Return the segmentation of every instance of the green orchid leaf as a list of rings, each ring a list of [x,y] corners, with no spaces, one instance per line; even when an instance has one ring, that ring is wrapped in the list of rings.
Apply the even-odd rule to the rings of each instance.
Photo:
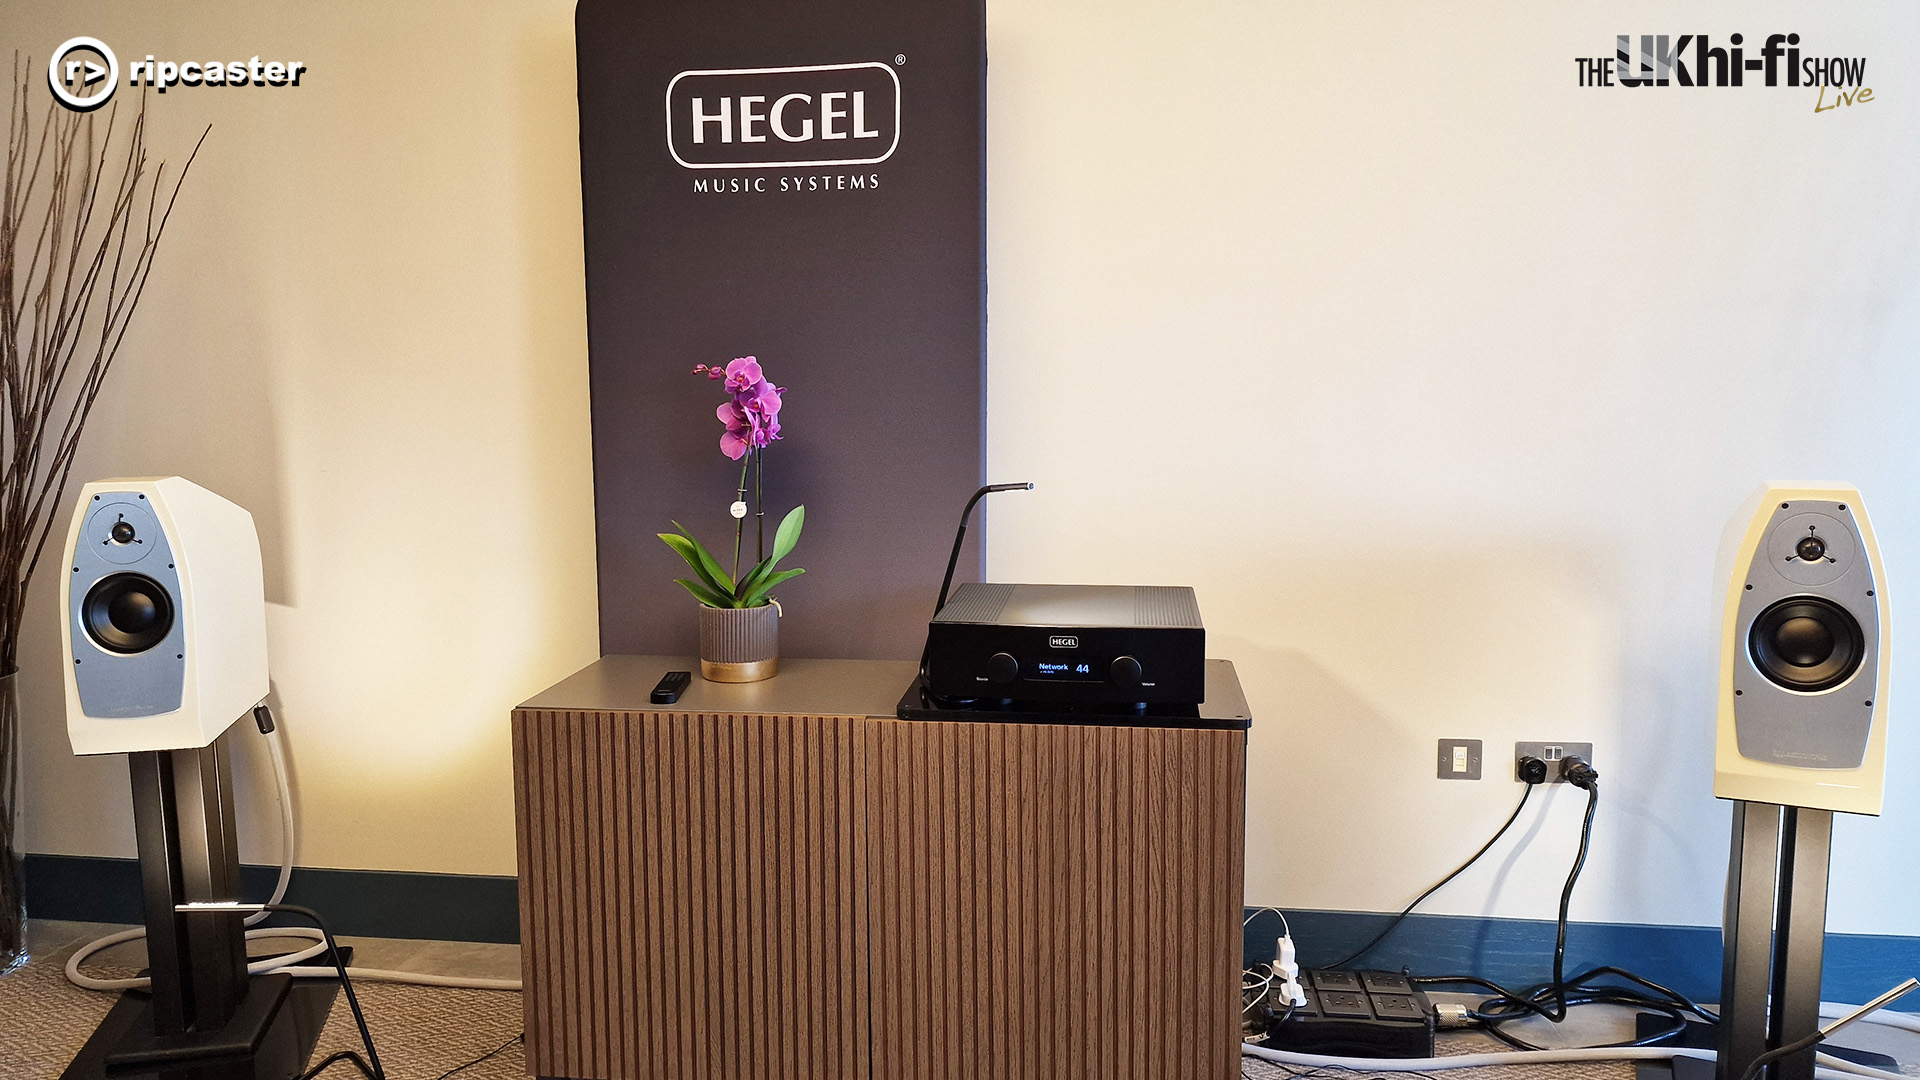
[[[778,562],[792,552],[797,543],[804,520],[804,506],[797,507],[786,516],[777,530],[772,554],[760,562],[747,574],[743,576],[735,590],[735,594],[743,598],[766,585]],[[758,606],[743,601],[742,606]]]
[[[723,598],[709,588],[702,584],[688,579],[674,579],[676,583],[681,585],[701,603],[710,606],[720,608],[733,607],[732,598]]]
[[[792,553],[800,537],[805,517],[805,506],[801,505],[796,507],[785,516],[777,530],[770,562],[776,564]]]
[[[736,595],[744,597],[760,586],[774,571],[774,557],[768,557],[756,564],[747,574],[742,577],[736,590]]]
[[[698,540],[691,537],[679,523],[673,522],[678,534],[658,534],[660,538],[679,554],[714,591],[728,597],[738,595],[732,575],[726,572]]]
[[[743,595],[740,606],[745,607],[756,607],[763,604],[771,590],[783,583],[805,573],[804,569],[795,568],[773,574],[751,592]]]
[[[720,583],[713,580],[699,559],[696,542],[684,536],[668,533],[660,533],[659,538],[675,551],[700,578],[705,586],[716,591],[722,591]]]

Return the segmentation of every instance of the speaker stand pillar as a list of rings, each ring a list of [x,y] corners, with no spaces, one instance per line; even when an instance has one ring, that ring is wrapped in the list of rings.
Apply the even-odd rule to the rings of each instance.
[[[1818,1027],[1832,823],[1831,811],[1735,801],[1724,922],[1724,956],[1717,1080],[1739,1080],[1754,1060],[1767,1051],[1813,1033]],[[1810,1050],[1772,1065],[1771,1080],[1813,1080],[1814,1052]]]
[[[150,992],[126,992],[63,1074],[63,1080],[90,1080],[110,1074],[118,1080],[163,1076],[168,1080],[284,1080],[301,1072],[328,1014],[336,988],[331,981],[295,980],[281,973],[249,977],[242,914],[233,912],[176,910],[181,903],[237,899],[240,884],[230,756],[225,735],[204,748],[129,754],[149,959]]]

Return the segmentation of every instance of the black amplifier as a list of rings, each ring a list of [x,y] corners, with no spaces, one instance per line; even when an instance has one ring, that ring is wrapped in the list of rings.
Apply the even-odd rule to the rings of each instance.
[[[1187,587],[1054,585],[972,583],[962,585],[930,623],[925,662],[927,692],[939,700],[995,699],[1070,704],[1199,704],[1205,700],[1205,635],[1194,591]]]

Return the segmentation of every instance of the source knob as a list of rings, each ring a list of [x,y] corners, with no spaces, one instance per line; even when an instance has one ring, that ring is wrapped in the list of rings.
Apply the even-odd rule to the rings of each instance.
[[[988,678],[995,683],[1010,683],[1018,676],[1020,667],[1016,658],[1007,652],[997,652],[990,657],[987,664]]]
[[[1110,666],[1110,676],[1113,683],[1120,686],[1132,687],[1139,685],[1143,671],[1138,660],[1130,656],[1123,655],[1113,660]]]

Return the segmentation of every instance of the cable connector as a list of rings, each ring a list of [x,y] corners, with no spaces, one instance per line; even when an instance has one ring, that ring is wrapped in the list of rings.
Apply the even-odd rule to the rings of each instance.
[[[1300,972],[1295,945],[1289,934],[1280,937],[1277,942],[1277,955],[1273,970],[1281,977],[1280,988],[1282,996],[1289,1005],[1297,1007],[1307,1003],[1304,990],[1298,980]]]
[[[275,729],[275,725],[270,707],[264,701],[253,708],[252,715],[262,735],[272,734]]]
[[[1560,771],[1562,778],[1573,785],[1582,789],[1591,790],[1597,781],[1599,774],[1588,762],[1578,756],[1570,756],[1562,759]]]
[[[1549,774],[1549,769],[1547,763],[1539,757],[1531,756],[1524,756],[1518,761],[1517,772],[1518,779],[1530,785],[1537,785],[1547,781]]]
[[[1440,1002],[1432,1005],[1437,1026],[1443,1029],[1467,1027],[1479,1023],[1472,1018],[1469,1008],[1463,1004]]]

